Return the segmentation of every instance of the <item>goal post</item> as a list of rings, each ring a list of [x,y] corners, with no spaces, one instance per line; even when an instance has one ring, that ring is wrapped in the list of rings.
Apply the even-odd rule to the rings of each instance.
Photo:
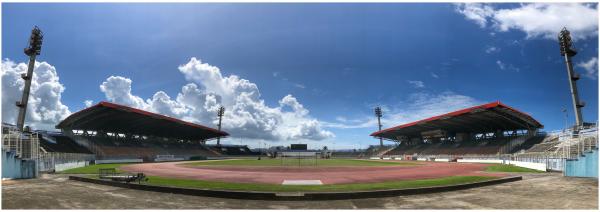
[[[287,152],[280,152],[281,167],[282,166],[286,166],[291,167],[295,166],[299,167],[306,166],[318,166],[318,163],[319,157],[321,153],[319,152],[315,152],[295,151],[291,151]]]

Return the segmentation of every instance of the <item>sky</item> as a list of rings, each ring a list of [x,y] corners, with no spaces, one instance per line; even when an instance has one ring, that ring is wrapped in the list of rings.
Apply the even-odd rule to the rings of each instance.
[[[17,111],[14,102],[20,99],[23,82],[19,77],[26,69],[27,56],[22,54],[32,27],[38,25],[44,33],[42,52],[37,60],[26,124],[36,129],[56,130],[54,126],[69,115],[101,101],[115,102],[216,128],[216,111],[220,105],[226,108],[222,129],[232,134],[223,143],[248,145],[252,147],[307,143],[311,149],[327,146],[331,149],[365,148],[380,142],[368,135],[378,129],[373,107],[383,107],[382,125],[386,128],[479,104],[498,101],[530,114],[544,125],[547,132],[575,123],[564,60],[560,54],[556,37],[563,25],[571,31],[578,53],[573,59],[575,70],[583,76],[577,81],[581,99],[587,103],[582,112],[585,122],[596,122],[598,116],[598,5],[584,3],[562,4],[454,4],[450,3],[322,4],[271,4],[147,3],[143,4],[107,3],[2,3],[2,122],[15,123]]]

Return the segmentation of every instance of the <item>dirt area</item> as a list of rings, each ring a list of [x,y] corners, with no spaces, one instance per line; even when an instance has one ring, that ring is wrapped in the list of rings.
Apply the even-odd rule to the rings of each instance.
[[[419,162],[419,166],[341,167],[323,167],[319,168],[313,167],[291,169],[283,167],[255,167],[249,170],[248,167],[230,166],[215,166],[193,167],[183,166],[186,162],[168,162],[166,163],[149,163],[135,164],[123,166],[119,169],[129,172],[142,172],[150,176],[157,176],[186,179],[191,179],[212,181],[231,182],[259,183],[274,184],[280,184],[285,180],[319,180],[324,184],[370,183],[387,181],[400,180],[428,179],[452,176],[491,176],[502,177],[507,175],[500,173],[495,173],[483,172],[489,164],[465,163],[453,163]]]
[[[126,189],[67,180],[67,176],[61,175],[46,175],[38,179],[2,181],[2,209],[9,209],[598,209],[598,179],[580,178],[567,178],[555,173],[545,173],[543,174],[523,174],[524,180],[520,181],[485,187],[465,190],[422,195],[403,196],[386,198],[325,201],[271,201],[239,200],[170,194]]]

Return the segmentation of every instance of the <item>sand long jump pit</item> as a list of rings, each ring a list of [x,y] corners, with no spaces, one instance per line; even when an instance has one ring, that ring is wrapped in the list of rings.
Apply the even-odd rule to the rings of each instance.
[[[319,160],[317,164],[303,165],[283,165],[279,159],[265,159],[259,160],[255,159],[241,159],[175,162],[132,164],[120,167],[121,170],[128,172],[143,172],[150,177],[150,184],[191,188],[254,191],[273,191],[277,192],[290,191],[306,191],[319,192],[342,191],[361,191],[412,188],[461,184],[478,182],[507,177],[506,173],[485,172],[485,168],[491,164],[402,161],[360,160],[350,159],[327,159]]]

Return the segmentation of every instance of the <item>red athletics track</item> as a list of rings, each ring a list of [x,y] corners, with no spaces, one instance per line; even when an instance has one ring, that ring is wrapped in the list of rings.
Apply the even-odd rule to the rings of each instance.
[[[507,176],[506,174],[483,172],[484,168],[492,164],[459,163],[437,162],[420,162],[421,165],[407,166],[353,167],[315,167],[297,168],[275,167],[251,167],[245,166],[241,167],[231,166],[201,166],[189,167],[182,164],[187,162],[144,163],[123,166],[119,169],[129,172],[142,172],[149,176],[155,176],[212,181],[243,183],[257,183],[280,184],[285,180],[320,180],[324,184],[338,184],[379,182],[401,180],[424,179],[439,178],[451,176],[496,176],[500,177]]]

